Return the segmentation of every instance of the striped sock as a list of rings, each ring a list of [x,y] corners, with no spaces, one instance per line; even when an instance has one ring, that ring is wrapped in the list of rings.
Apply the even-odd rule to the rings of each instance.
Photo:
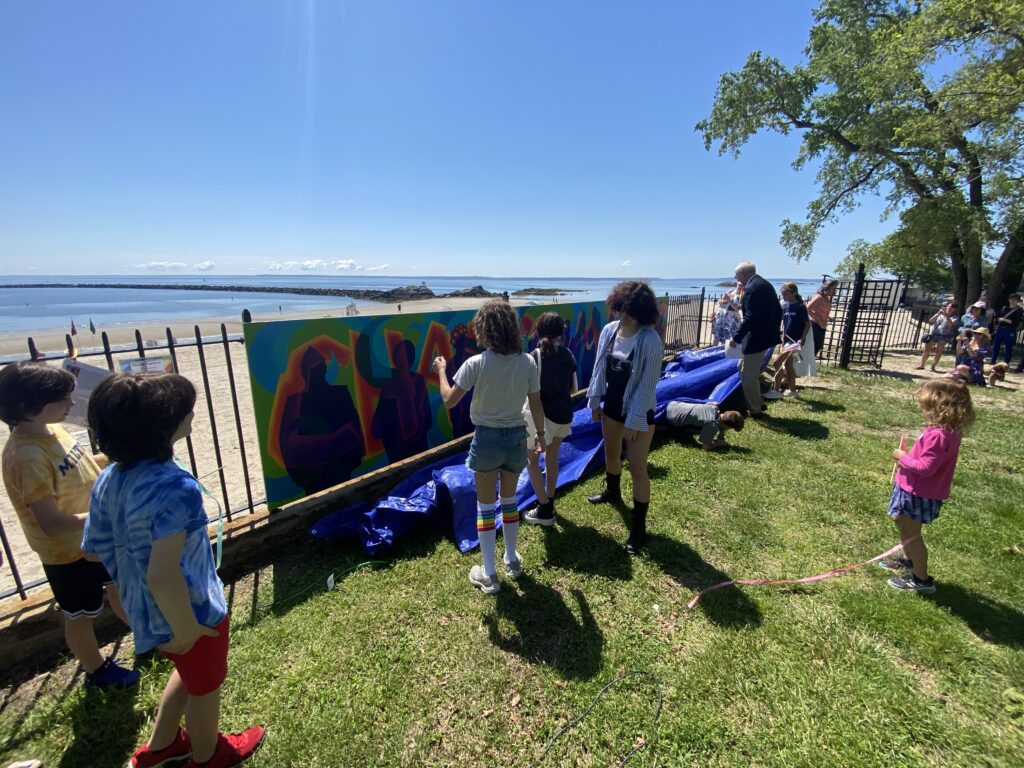
[[[496,506],[493,502],[489,503],[477,502],[477,528],[482,557],[484,574],[493,579],[496,575],[495,560],[496,542],[495,519],[495,510]]]
[[[500,498],[500,507],[502,515],[503,531],[505,546],[505,560],[508,562],[519,559],[516,547],[520,519],[514,495],[512,498]]]

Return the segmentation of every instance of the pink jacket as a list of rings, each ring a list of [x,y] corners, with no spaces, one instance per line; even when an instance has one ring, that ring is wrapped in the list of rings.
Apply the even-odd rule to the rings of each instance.
[[[895,481],[897,485],[913,495],[932,500],[945,500],[949,498],[952,480],[957,461],[961,439],[959,433],[937,426],[929,426],[914,444],[908,453],[900,459]]]

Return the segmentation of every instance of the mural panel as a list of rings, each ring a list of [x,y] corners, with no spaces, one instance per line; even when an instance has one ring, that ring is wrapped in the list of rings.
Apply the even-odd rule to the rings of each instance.
[[[469,325],[475,310],[251,323],[243,327],[268,505],[272,509],[472,432],[469,414],[470,395],[449,413],[443,406],[432,361],[439,354],[449,359],[448,373],[451,378],[466,359],[480,351]],[[536,344],[536,320],[546,311],[558,312],[567,320],[567,345],[577,360],[581,388],[588,386],[601,329],[608,320],[607,307],[601,302],[519,307],[521,333],[531,350]]]

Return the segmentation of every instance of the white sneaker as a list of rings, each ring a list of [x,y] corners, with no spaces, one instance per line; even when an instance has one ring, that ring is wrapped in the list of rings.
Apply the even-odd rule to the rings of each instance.
[[[778,390],[772,389],[762,395],[763,399],[768,400],[775,400],[783,398],[783,393]]]
[[[783,397],[789,398],[790,397],[799,397],[799,391],[792,389],[788,389],[783,392]]]
[[[494,594],[500,590],[500,584],[496,577],[487,577],[481,565],[473,565],[469,574],[469,579],[472,584],[477,587],[485,594]]]
[[[522,563],[521,558],[517,556],[513,559],[509,559],[503,558],[503,562],[508,576],[513,579],[517,579],[522,573]]]

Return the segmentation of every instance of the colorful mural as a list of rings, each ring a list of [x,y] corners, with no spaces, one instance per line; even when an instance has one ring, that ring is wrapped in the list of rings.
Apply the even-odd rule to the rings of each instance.
[[[268,505],[272,509],[472,432],[469,395],[450,413],[443,407],[432,362],[439,354],[449,359],[448,376],[452,376],[468,357],[480,352],[469,326],[475,310],[251,323],[243,327]],[[521,333],[531,349],[536,344],[535,325],[541,313],[555,311],[567,319],[567,345],[577,359],[581,389],[587,386],[593,368],[599,334],[609,317],[603,302],[519,307]]]

